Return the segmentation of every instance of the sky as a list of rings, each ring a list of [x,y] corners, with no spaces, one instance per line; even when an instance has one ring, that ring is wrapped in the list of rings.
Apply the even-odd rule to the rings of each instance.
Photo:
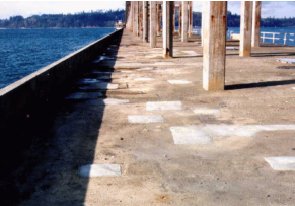
[[[25,17],[35,14],[53,14],[62,13],[66,14],[71,13],[76,13],[84,11],[86,12],[91,11],[95,11],[100,9],[104,10],[113,9],[125,9],[125,1],[117,0],[102,1],[100,0],[87,0],[83,1],[73,0],[53,0],[49,1],[43,0],[17,0],[19,1],[11,0],[0,0],[0,19],[8,18],[15,15],[21,15]],[[295,16],[295,1],[269,1],[263,2],[262,11],[262,17],[279,17],[279,18]],[[240,1],[230,1],[228,5],[228,10],[234,13],[240,14]],[[201,11],[202,3],[199,1],[194,1],[194,11]]]

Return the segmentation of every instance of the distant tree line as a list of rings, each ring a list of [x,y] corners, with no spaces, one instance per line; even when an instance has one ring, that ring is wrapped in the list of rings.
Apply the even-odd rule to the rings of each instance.
[[[0,27],[9,28],[33,28],[56,27],[113,27],[117,20],[123,20],[125,15],[125,10],[115,10],[103,11],[99,10],[99,11],[88,12],[88,13],[84,12],[75,14],[51,14],[35,15],[25,18],[21,16],[13,16],[8,19],[0,20]]]
[[[289,18],[279,18],[270,17],[266,18],[262,18],[261,22],[261,26],[266,27],[290,27],[295,26],[295,17]],[[230,27],[239,27],[240,25],[240,15],[234,14],[233,14],[230,12],[228,12],[227,17],[227,25]],[[200,12],[194,12],[194,25],[199,26],[201,26],[201,20],[202,16]]]
[[[35,15],[25,18],[21,16],[14,16],[7,19],[0,20],[0,27],[9,28],[33,28],[56,27],[112,27],[117,20],[123,20],[125,16],[125,10],[111,10],[105,11],[99,10],[99,11],[76,13],[78,14],[51,14]],[[262,19],[261,25],[267,27],[286,27],[295,26],[295,18],[277,18],[269,17]],[[227,18],[228,26],[233,27],[239,27],[240,23],[240,17],[239,15],[228,12]],[[202,16],[200,12],[194,12],[193,15],[194,16],[193,20],[194,26],[201,26]],[[176,25],[178,25],[178,17],[176,14]]]

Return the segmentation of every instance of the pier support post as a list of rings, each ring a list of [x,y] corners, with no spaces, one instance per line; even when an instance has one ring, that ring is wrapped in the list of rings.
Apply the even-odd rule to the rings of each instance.
[[[143,1],[138,1],[138,15],[139,21],[138,19],[139,25],[139,29],[138,36],[142,38],[143,38]]]
[[[178,31],[180,38],[181,36],[182,22],[181,23],[182,19],[182,4],[180,1],[178,4]]]
[[[129,3],[129,14],[128,18],[127,27],[129,30],[133,32],[133,27],[134,19],[133,21],[134,15],[133,16],[134,8],[133,10],[134,3],[135,2],[131,1]]]
[[[189,4],[189,37],[192,37],[193,35],[193,1],[190,1]]]
[[[243,57],[247,57],[250,56],[251,50],[251,35],[252,11],[252,2],[250,1],[242,1],[241,3],[241,7],[240,34],[240,41],[239,56]]]
[[[155,48],[156,47],[157,27],[157,9],[156,7],[157,5],[155,1],[150,1],[150,46],[151,48]]]
[[[159,3],[157,3],[157,36],[160,36],[161,34],[161,16],[162,10],[161,6],[163,6]]]
[[[202,13],[201,28],[201,45],[204,46],[204,38],[205,22],[205,16],[207,12],[206,9],[207,5],[206,7],[206,2],[203,2],[202,9]]]
[[[253,3],[252,26],[252,35],[251,46],[254,47],[258,47],[260,46],[260,42],[261,24],[261,1],[254,1]]]
[[[188,40],[188,30],[189,24],[188,26],[189,21],[188,8],[188,1],[182,1],[182,22],[181,37],[181,41],[183,42],[187,42]]]
[[[162,28],[163,46],[163,56],[164,58],[168,58],[173,56],[173,12],[174,2],[172,1],[163,1],[162,8]]]
[[[147,1],[143,1],[143,42],[147,43],[148,41],[148,3]]]
[[[205,15],[203,13],[203,17],[205,16],[204,23],[204,38],[203,61],[203,89],[211,91],[224,90],[225,78],[225,47],[226,43],[227,9],[227,1],[212,1],[205,3],[206,11]]]
[[[131,2],[133,3],[133,17],[134,15],[133,20],[133,33],[136,35],[134,36],[138,36],[139,29],[138,14],[138,1]]]

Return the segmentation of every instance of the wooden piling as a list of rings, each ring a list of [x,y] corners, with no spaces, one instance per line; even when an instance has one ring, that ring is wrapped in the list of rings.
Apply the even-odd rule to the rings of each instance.
[[[250,1],[245,1],[241,2],[241,7],[240,34],[240,42],[239,55],[242,57],[246,57],[250,56],[251,50],[251,35],[252,11],[252,2]]]
[[[206,2],[204,6],[206,7],[206,13],[203,14],[204,20],[204,34],[203,65],[203,88],[209,91],[224,90],[225,78],[225,48],[226,44],[227,8],[227,2],[223,1],[213,1],[209,2]]]

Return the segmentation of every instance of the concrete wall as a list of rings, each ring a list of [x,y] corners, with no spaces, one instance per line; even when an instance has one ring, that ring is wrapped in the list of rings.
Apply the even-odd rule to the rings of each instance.
[[[105,50],[115,39],[121,38],[122,30],[118,30],[99,40],[65,57],[15,82],[0,90],[0,130],[11,122],[13,123],[16,119],[28,118],[34,109],[42,107],[42,104],[46,104],[62,93],[69,85],[68,83],[72,81],[74,77],[81,73],[85,69],[82,65],[92,60]]]

